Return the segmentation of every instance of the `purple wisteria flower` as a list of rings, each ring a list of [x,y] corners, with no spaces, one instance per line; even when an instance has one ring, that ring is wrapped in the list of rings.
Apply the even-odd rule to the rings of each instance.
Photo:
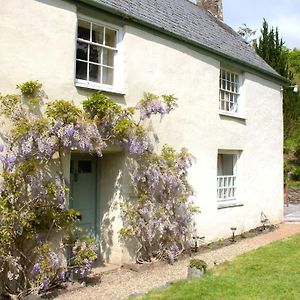
[[[38,262],[36,262],[33,267],[31,273],[32,276],[34,276],[38,275],[41,271],[40,263]]]
[[[2,162],[4,167],[8,172],[12,172],[14,170],[16,162],[16,157],[15,155],[11,153],[12,154],[3,155],[5,156],[0,156],[0,158]]]
[[[167,109],[165,107],[164,103],[160,101],[158,99],[154,99],[152,100],[148,100],[137,106],[140,111],[140,119],[143,120],[147,118],[150,118],[151,115],[159,114],[162,116],[166,114],[167,113]]]

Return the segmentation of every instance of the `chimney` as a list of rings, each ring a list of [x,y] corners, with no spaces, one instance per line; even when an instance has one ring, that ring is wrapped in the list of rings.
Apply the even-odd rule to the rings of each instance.
[[[197,4],[198,6],[207,10],[214,16],[218,18],[219,20],[223,21],[223,15],[222,0],[197,0]]]

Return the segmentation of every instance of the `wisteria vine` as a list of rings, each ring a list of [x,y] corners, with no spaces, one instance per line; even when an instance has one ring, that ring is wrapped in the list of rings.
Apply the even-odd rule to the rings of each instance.
[[[76,221],[79,213],[68,208],[69,187],[63,172],[63,156],[75,149],[82,152],[87,152],[101,157],[104,149],[109,145],[113,144],[121,146],[135,162],[132,177],[135,198],[126,200],[122,207],[124,227],[119,233],[124,239],[133,238],[138,242],[137,251],[137,261],[150,261],[153,257],[167,259],[171,263],[184,248],[190,231],[189,225],[192,215],[196,210],[190,200],[193,191],[187,180],[187,170],[192,164],[192,158],[185,149],[177,152],[165,145],[161,154],[154,153],[154,144],[158,142],[158,137],[147,128],[145,121],[155,115],[163,116],[171,112],[176,106],[176,99],[171,95],[156,96],[147,92],[136,106],[124,108],[108,97],[99,92],[92,95],[84,101],[82,109],[67,100],[46,101],[42,86],[38,81],[29,81],[17,86],[20,91],[19,95],[5,95],[0,97],[0,110],[7,131],[2,134],[3,144],[0,145],[0,159],[2,165],[0,193],[0,293],[24,295],[31,292],[39,293],[60,282],[67,280],[72,272],[86,277],[96,256],[94,241],[77,233]],[[60,235],[59,244],[52,241]]]

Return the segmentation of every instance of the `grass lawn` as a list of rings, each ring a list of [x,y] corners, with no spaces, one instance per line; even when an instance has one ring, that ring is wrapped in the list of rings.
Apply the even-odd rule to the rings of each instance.
[[[150,292],[140,299],[158,299],[171,300],[182,299],[186,300],[191,299],[226,299],[269,299],[282,299],[286,300],[291,299],[300,299],[300,234],[282,241],[278,241],[266,246],[240,256],[231,262],[227,262],[215,268],[205,276],[199,279],[181,281],[173,284],[167,289]]]

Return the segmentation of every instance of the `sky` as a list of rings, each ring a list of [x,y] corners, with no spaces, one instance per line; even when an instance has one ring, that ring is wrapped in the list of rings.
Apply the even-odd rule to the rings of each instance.
[[[257,34],[259,33],[263,19],[264,17],[269,25],[274,27],[278,27],[280,37],[284,40],[287,47],[291,49],[296,48],[300,48],[300,0],[223,0],[223,6],[224,22],[237,31],[242,24],[246,23],[248,27],[254,30],[257,30]]]

